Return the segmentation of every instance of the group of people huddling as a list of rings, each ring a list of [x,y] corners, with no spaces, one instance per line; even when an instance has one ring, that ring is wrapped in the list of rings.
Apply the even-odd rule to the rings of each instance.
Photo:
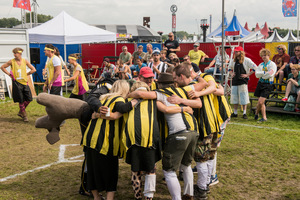
[[[234,60],[229,64],[229,70],[233,77],[231,101],[234,106],[234,114],[224,96],[224,89],[212,76],[195,69],[188,59],[171,67],[160,60],[160,50],[154,50],[149,58],[154,60],[147,66],[140,67],[143,60],[139,57],[134,60],[138,63],[134,71],[138,71],[136,81],[128,81],[130,74],[126,69],[122,70],[122,61],[119,61],[118,81],[105,74],[86,98],[86,93],[89,89],[82,67],[77,62],[77,57],[74,53],[68,56],[69,63],[73,65],[75,70],[71,77],[64,81],[62,73],[62,61],[55,53],[55,47],[49,43],[44,48],[45,55],[49,58],[46,64],[47,78],[43,90],[54,95],[61,95],[64,82],[75,80],[75,85],[70,98],[75,98],[87,101],[93,112],[82,117],[81,122],[82,139],[81,144],[84,148],[85,156],[81,189],[84,193],[89,191],[95,199],[101,199],[99,192],[106,191],[106,200],[113,199],[117,189],[119,165],[119,158],[123,158],[131,167],[132,176],[131,180],[135,199],[153,199],[156,188],[156,163],[162,159],[162,167],[165,180],[172,199],[206,199],[209,192],[209,185],[217,179],[216,172],[216,151],[223,137],[225,128],[231,117],[237,117],[237,104],[246,105],[249,100],[247,86],[247,79],[254,71],[259,80],[255,93],[259,98],[255,118],[258,119],[258,114],[262,112],[262,121],[267,121],[264,102],[271,91],[277,68],[276,64],[270,60],[270,51],[266,49],[259,51],[263,61],[258,67],[246,56],[242,47],[236,47]],[[15,58],[2,65],[1,69],[13,79],[13,100],[19,103],[20,110],[18,114],[24,121],[28,121],[25,109],[32,100],[27,77],[35,72],[35,68],[26,60],[22,58],[23,49],[16,47],[13,51]],[[296,89],[299,98],[299,71],[299,64],[289,64],[292,72],[288,81],[287,92]],[[193,171],[191,166],[192,160],[196,162],[198,176],[195,186]],[[184,185],[182,193],[176,172],[179,170],[182,174]],[[142,193],[142,175],[145,175],[144,188]],[[6,70],[11,65],[11,73]],[[26,72],[26,65],[31,70]],[[295,53],[300,50],[295,47]]]

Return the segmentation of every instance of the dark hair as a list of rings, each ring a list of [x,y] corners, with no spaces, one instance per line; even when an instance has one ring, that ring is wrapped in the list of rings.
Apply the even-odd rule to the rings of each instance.
[[[51,44],[46,44],[45,47],[48,48],[52,49],[54,52],[55,47]]]
[[[187,63],[181,63],[180,65],[174,68],[174,73],[175,71],[176,76],[180,76],[181,74],[186,76],[187,78],[191,77],[190,65]]]
[[[158,89],[163,89],[168,88],[175,85],[173,84],[175,83],[157,83],[158,85]]]
[[[56,51],[55,54],[57,56],[61,55],[60,54],[60,53],[57,47],[54,47],[55,51]],[[75,57],[75,56],[74,55],[74,57]]]
[[[168,73],[172,74],[175,68],[174,66],[169,66],[166,71],[166,73]]]

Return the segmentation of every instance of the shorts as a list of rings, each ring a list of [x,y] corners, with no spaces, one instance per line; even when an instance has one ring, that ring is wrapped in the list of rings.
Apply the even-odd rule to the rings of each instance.
[[[207,136],[202,140],[198,139],[194,155],[194,160],[197,162],[204,162],[208,160],[214,159],[214,156],[216,152],[218,145],[218,133],[216,132],[214,133],[212,133]]]
[[[273,89],[273,85],[269,83],[266,83],[258,82],[254,95],[254,96],[259,97],[268,98]]]
[[[198,134],[194,131],[190,131],[184,130],[186,131],[181,131],[177,133],[169,135],[166,139],[162,160],[163,170],[168,171],[177,171],[179,168],[180,164],[187,166],[191,165],[193,158],[197,141],[198,139]]]
[[[249,98],[248,89],[248,85],[246,84],[241,84],[243,85],[233,86],[232,85],[231,92],[231,96],[230,100],[231,104],[235,104],[246,105],[250,103]]]
[[[12,91],[13,101],[16,102],[22,103],[26,101],[32,101],[32,95],[30,89],[28,85],[24,85],[16,81],[12,81]]]
[[[292,93],[298,94],[300,91],[300,87],[296,87],[293,83],[292,85],[291,92]]]
[[[62,96],[62,87],[60,86],[52,86],[50,92],[48,89],[49,93],[49,94],[58,95]]]

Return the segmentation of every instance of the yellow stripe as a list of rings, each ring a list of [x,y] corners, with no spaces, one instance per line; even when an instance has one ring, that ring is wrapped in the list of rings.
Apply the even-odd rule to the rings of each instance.
[[[129,122],[131,122],[127,124],[127,127],[130,140],[132,144],[135,144],[135,123],[134,119],[135,113],[135,109],[132,109],[129,114],[128,121]],[[125,144],[126,146],[126,143]]]
[[[77,58],[70,56],[69,55],[68,59],[71,59],[76,61],[77,59]]]
[[[149,122],[148,102],[149,101],[144,101],[142,102],[141,103],[140,108],[141,130],[141,146],[146,147],[148,142],[148,136],[150,131]],[[144,113],[144,115],[141,114]]]
[[[101,126],[103,121],[103,119],[99,118],[97,121],[97,122],[94,129],[93,134],[91,138],[91,140],[90,147],[94,149],[96,147],[98,138],[100,133]]]

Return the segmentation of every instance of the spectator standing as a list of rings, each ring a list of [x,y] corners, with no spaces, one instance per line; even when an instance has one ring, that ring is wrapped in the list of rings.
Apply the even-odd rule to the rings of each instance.
[[[131,64],[132,62],[135,66],[136,64],[136,59],[140,57],[143,58],[144,58],[146,54],[145,53],[144,51],[143,53],[143,47],[144,46],[140,45],[138,46],[138,50],[133,53],[131,59]]]
[[[188,64],[192,66],[195,72],[199,72],[200,70],[198,66],[196,66],[198,65],[190,61],[190,59],[189,55],[185,55],[183,58],[183,61],[188,63]]]
[[[197,64],[198,67],[200,63],[201,62],[199,61],[204,62],[205,58],[209,58],[210,57],[206,55],[203,51],[199,50],[200,43],[196,43],[192,46],[194,46],[194,49],[189,51],[188,55],[190,58],[191,62]]]
[[[153,61],[150,59],[152,58],[153,48],[152,44],[148,43],[150,44],[147,44],[147,52],[143,58],[145,63],[148,64]]]
[[[181,50],[179,44],[177,40],[175,40],[174,35],[171,31],[168,35],[168,37],[169,39],[165,41],[164,46],[164,48],[162,49],[167,50],[167,57],[168,57],[170,53],[175,53],[175,55],[177,51],[178,52]]]
[[[266,112],[265,100],[267,99],[273,88],[272,84],[273,84],[275,74],[277,69],[276,64],[272,61],[270,60],[270,56],[271,54],[269,50],[265,49],[261,49],[259,53],[264,62],[260,64],[257,68],[255,72],[256,77],[259,78],[259,79],[254,95],[259,98],[258,101],[257,108],[255,114],[255,120],[257,120],[259,114],[261,111],[262,117],[259,121],[259,122],[263,122],[267,121]]]
[[[254,71],[257,67],[255,63],[250,59],[246,57],[245,58],[245,53],[242,47],[240,46],[234,48],[234,60],[230,62],[229,67],[229,73],[231,74],[232,78],[231,99],[230,98],[231,104],[234,104],[234,113],[230,116],[233,117],[238,117],[237,110],[239,104],[243,106],[243,117],[244,119],[248,119],[246,112],[247,106],[249,102],[248,87],[248,82],[250,75],[254,73]],[[251,73],[250,69],[252,69]]]
[[[128,52],[128,50],[127,46],[123,46],[122,49],[122,53],[120,53],[119,58],[120,61],[121,59],[123,63],[127,65],[131,65],[132,64],[131,61],[131,57],[132,57],[131,53]]]
[[[275,77],[279,78],[279,84],[282,84],[283,79],[284,77],[287,78],[289,73],[289,66],[287,66],[290,60],[290,56],[286,53],[287,51],[287,49],[285,45],[281,44],[279,45],[278,45],[276,49],[278,54],[275,54],[272,59],[272,60],[277,66],[277,71],[275,75]],[[281,91],[281,85],[278,88],[279,91]]]
[[[296,93],[297,97],[296,102],[299,103],[300,101],[300,72],[299,74],[300,66],[297,64],[290,64],[291,72],[293,72],[289,74],[287,82],[287,86],[285,96],[286,97],[281,100],[287,102],[288,101],[288,97],[290,93],[291,92]],[[298,108],[298,104],[295,105],[295,110],[296,112],[300,112],[300,109]]]
[[[158,79],[159,74],[162,72],[166,72],[166,70],[168,67],[168,65],[161,61],[160,60],[160,51],[157,49],[153,51],[153,62],[151,62],[148,64],[148,68],[149,67],[153,70],[155,77],[154,75],[154,79]]]

